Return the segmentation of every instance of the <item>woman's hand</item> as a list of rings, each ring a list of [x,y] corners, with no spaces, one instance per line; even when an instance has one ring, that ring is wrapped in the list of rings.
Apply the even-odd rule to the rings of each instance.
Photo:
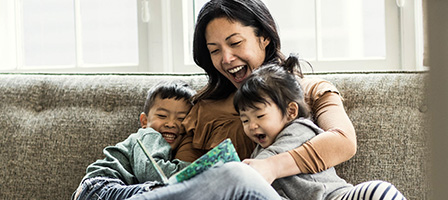
[[[243,163],[247,164],[253,168],[263,176],[266,181],[270,184],[277,178],[277,174],[275,166],[272,165],[274,164],[267,159],[246,159],[242,161]]]

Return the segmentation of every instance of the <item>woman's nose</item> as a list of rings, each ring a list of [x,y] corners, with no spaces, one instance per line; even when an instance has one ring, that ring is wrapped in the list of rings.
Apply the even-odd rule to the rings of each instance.
[[[232,49],[223,49],[222,52],[222,64],[229,64],[233,61],[235,60],[235,56],[234,56],[232,51],[230,50]]]

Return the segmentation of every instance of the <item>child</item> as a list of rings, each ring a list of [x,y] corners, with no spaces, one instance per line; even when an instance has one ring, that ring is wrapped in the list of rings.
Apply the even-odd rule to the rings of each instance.
[[[73,199],[123,199],[128,198],[136,194],[151,190],[153,188],[162,184],[155,180],[161,180],[140,147],[136,142],[139,138],[151,154],[168,177],[188,165],[189,163],[178,160],[171,160],[172,153],[172,149],[176,149],[185,131],[181,123],[192,107],[192,103],[190,99],[196,92],[183,82],[177,81],[173,82],[164,82],[160,83],[149,90],[144,107],[144,111],[140,116],[140,120],[142,128],[136,133],[132,134],[124,141],[112,146],[106,147],[103,151],[106,158],[95,162],[88,166],[86,173]],[[164,162],[169,159],[172,162]]]
[[[239,112],[245,134],[251,139],[258,144],[250,158],[263,159],[296,148],[323,131],[310,120],[310,112],[304,100],[304,95],[299,82],[294,75],[295,66],[298,65],[298,58],[290,57],[287,62],[287,66],[269,65],[261,67],[255,71],[248,77],[234,96],[234,107]],[[322,172],[314,174],[300,174],[275,180],[272,185],[283,198],[290,199],[344,199],[348,198],[361,199],[404,199],[401,193],[391,184],[383,181],[374,181],[363,183],[354,187],[341,178],[337,176],[334,168],[330,168]]]

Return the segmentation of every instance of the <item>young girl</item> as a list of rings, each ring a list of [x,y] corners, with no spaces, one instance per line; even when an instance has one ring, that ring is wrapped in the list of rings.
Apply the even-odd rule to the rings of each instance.
[[[310,110],[304,100],[304,95],[301,87],[294,74],[295,66],[298,62],[298,58],[290,57],[287,66],[281,66],[272,64],[263,66],[253,72],[245,81],[235,95],[234,100],[235,109],[239,112],[245,134],[258,145],[250,158],[262,159],[291,150],[304,143],[324,131],[315,125],[311,120]],[[337,175],[334,168],[330,168],[319,173],[311,174],[300,174],[275,180],[272,185],[282,197],[289,199],[398,199],[404,199],[403,195],[391,184],[383,181],[374,181],[363,183],[355,187],[348,183]]]

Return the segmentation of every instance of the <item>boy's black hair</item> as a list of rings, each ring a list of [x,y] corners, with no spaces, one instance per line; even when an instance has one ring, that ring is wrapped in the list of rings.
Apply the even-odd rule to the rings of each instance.
[[[157,84],[150,89],[149,89],[146,100],[145,99],[144,110],[143,112],[147,115],[148,115],[150,109],[152,108],[155,98],[158,97],[161,99],[168,99],[173,98],[176,100],[184,99],[187,102],[192,104],[191,98],[196,94],[196,91],[190,87],[187,83],[184,82],[179,80],[174,80],[176,81],[163,81]]]
[[[278,106],[284,116],[287,116],[287,110],[289,102],[296,102],[299,107],[299,112],[297,118],[302,117],[307,118],[311,117],[310,109],[304,100],[304,93],[296,76],[292,73],[286,70],[285,68],[275,64],[269,64],[260,67],[251,74],[244,82],[234,96],[234,106],[237,112],[251,108],[257,109],[254,103],[260,103],[269,104],[265,97],[268,97]]]

